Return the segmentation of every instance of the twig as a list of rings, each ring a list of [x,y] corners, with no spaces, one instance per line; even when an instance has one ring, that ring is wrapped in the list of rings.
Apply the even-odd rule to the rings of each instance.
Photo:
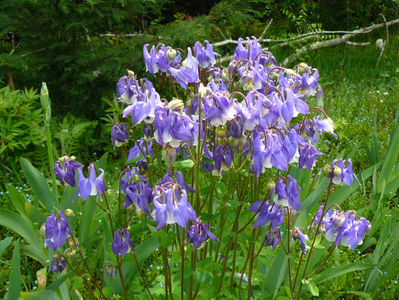
[[[265,27],[262,33],[259,37],[258,39],[260,40],[262,39],[269,28],[271,24],[273,21],[273,19],[271,19],[267,25]]]

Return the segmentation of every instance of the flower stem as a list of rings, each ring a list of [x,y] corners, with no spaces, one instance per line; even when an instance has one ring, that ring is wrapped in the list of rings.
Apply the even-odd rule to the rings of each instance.
[[[332,187],[333,173],[333,169],[330,176],[330,181],[326,197],[324,202],[323,209],[320,219],[318,223],[314,238],[310,249],[309,252],[303,272],[297,296],[298,300],[300,297],[301,291],[303,286],[302,279],[305,278],[306,272],[310,259],[314,246],[321,224],[326,208],[331,191]]]

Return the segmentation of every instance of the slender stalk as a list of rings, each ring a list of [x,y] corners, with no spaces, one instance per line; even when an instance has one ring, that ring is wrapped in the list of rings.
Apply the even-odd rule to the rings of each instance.
[[[193,287],[193,275],[196,269],[197,254],[197,250],[195,248],[192,253],[192,270],[193,272],[190,277],[189,295],[189,298],[190,300],[193,299],[193,293],[192,295]]]
[[[335,249],[335,247],[331,247],[333,248],[331,249],[328,255],[325,259],[317,268],[317,269],[312,272],[312,273],[305,277],[305,279],[308,279],[314,275],[324,266],[331,256]]]
[[[118,267],[119,272],[120,276],[121,282],[122,287],[125,299],[126,300],[128,300],[128,298],[125,284],[122,269],[122,265],[123,259],[118,256],[120,255],[116,256]]]
[[[250,300],[252,295],[252,276],[254,260],[254,255],[255,239],[256,228],[255,227],[252,231],[252,237],[254,240],[251,242],[250,247],[249,254],[250,258],[249,265],[248,284],[248,294],[247,299]]]
[[[288,213],[287,228],[287,244],[288,266],[289,282],[291,295],[292,299],[296,299],[294,297],[294,293],[293,289],[291,273],[291,263],[290,252],[291,254],[290,239],[291,239],[290,234],[291,213],[289,208],[287,208]]]
[[[101,296],[104,297],[105,300],[107,298],[105,297],[97,283],[96,279],[89,266],[83,254],[80,246],[77,242],[74,236],[75,235],[71,235],[71,237],[75,246],[78,250],[80,256],[86,268],[89,273],[91,278],[92,278],[94,284],[99,291]]]
[[[297,296],[298,300],[300,297],[301,291],[303,286],[302,279],[305,278],[306,272],[310,259],[314,246],[317,236],[317,232],[318,234],[321,224],[322,220],[326,210],[329,197],[331,192],[333,175],[334,170],[332,169],[330,177],[330,181],[325,201],[324,200],[323,210],[319,221],[317,227],[313,241],[307,257],[306,263],[303,271],[302,278],[300,282],[299,288]]]
[[[74,274],[82,278],[85,285],[90,292],[90,293],[94,300],[96,298],[93,291],[92,287],[89,284],[87,280],[83,275],[83,273],[80,268],[78,263],[76,264],[78,267],[78,271],[76,271],[73,267],[72,269],[72,264],[70,263],[65,255],[61,254],[62,256],[66,261],[69,269],[71,269]]]
[[[176,229],[178,238],[178,242],[180,247],[181,255],[181,292],[181,300],[184,300],[184,253],[184,245],[183,245],[180,237],[179,228],[176,222]]]
[[[152,300],[154,300],[154,299],[150,291],[146,281],[143,273],[140,267],[135,251],[131,251],[133,252],[133,254],[135,261],[137,267],[141,277],[146,289],[148,294]]]

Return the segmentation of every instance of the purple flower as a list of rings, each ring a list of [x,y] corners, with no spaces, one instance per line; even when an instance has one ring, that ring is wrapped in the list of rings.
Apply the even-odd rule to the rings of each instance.
[[[335,242],[337,248],[341,244],[348,247],[353,250],[357,245],[362,245],[365,234],[370,231],[371,225],[369,221],[362,217],[356,220],[356,213],[350,210],[346,212],[339,210],[331,209],[327,212],[326,212],[322,220],[322,229],[321,231],[328,241]],[[318,222],[320,219],[322,211],[323,206],[320,206],[315,218],[315,222]]]
[[[268,231],[265,238],[266,242],[265,243],[266,246],[272,246],[273,249],[276,248],[279,243],[280,243],[281,237],[280,229],[278,227],[277,229]]]
[[[152,198],[152,189],[149,184],[148,180],[143,176],[138,173],[137,169],[135,169],[135,174],[132,173],[133,181],[126,189],[126,194],[124,207],[126,208],[133,204],[135,205],[137,209],[145,212],[149,213],[148,205]]]
[[[337,136],[334,132],[334,128],[332,120],[329,118],[324,119],[320,120],[317,118],[315,118],[314,121],[315,126],[318,131],[322,133],[323,132],[328,132],[336,138],[337,138]]]
[[[204,242],[209,238],[215,242],[219,242],[219,241],[215,235],[208,229],[210,225],[206,224],[203,224],[200,220],[196,220],[195,224],[190,227],[187,234],[187,237],[190,243],[192,243],[194,248],[199,248],[202,244]]]
[[[78,173],[78,189],[75,199],[79,195],[85,201],[90,195],[93,196],[99,194],[100,199],[102,200],[102,195],[106,190],[104,179],[104,169],[98,169],[102,172],[96,179],[96,171],[94,165],[91,163],[88,168],[88,178],[85,178],[82,172],[82,166],[77,169]]]
[[[353,173],[352,168],[352,161],[351,159],[345,160],[340,159],[338,160],[333,160],[331,167],[332,173],[333,171],[332,177],[333,175],[332,182],[335,184],[342,185],[347,184],[345,185],[351,186],[353,182],[353,178],[354,176],[360,185],[360,183],[355,174]]]
[[[53,251],[57,250],[63,246],[66,240],[67,234],[72,235],[72,233],[69,227],[68,223],[64,214],[62,211],[58,211],[55,217],[53,210],[51,216],[47,217],[45,225],[45,244]]]
[[[126,125],[124,124],[115,123],[112,128],[111,134],[112,142],[113,146],[120,146],[120,143],[122,143],[126,142],[129,137],[129,136]]]
[[[171,67],[167,70],[171,75],[179,84],[179,85],[185,89],[187,89],[187,85],[190,83],[194,83],[198,81],[199,77],[198,72],[198,60],[194,57],[192,55],[191,48],[188,48],[188,52],[187,57],[182,63],[180,68],[175,68]]]
[[[154,190],[154,194],[153,201],[154,207],[151,216],[156,218],[157,226],[156,228],[159,229],[163,228],[167,224],[172,224],[176,223],[185,228],[188,224],[188,220],[194,221],[197,219],[196,214],[190,203],[188,202],[186,190],[182,189],[180,190],[176,184],[170,183],[166,183],[161,186],[156,186]]]
[[[281,206],[289,207],[295,209],[293,210],[299,211],[301,204],[300,198],[299,196],[301,189],[296,180],[289,175],[288,176],[288,184],[286,185],[280,176],[275,188],[275,194],[273,198],[274,202]]]
[[[318,156],[323,155],[323,153],[322,153],[316,149],[313,145],[305,143],[306,144],[302,144],[299,148],[299,167],[302,168],[306,168],[310,171],[314,166],[316,162]]]
[[[304,255],[305,253],[305,249],[307,248],[306,244],[306,240],[308,240],[308,236],[307,235],[302,233],[300,229],[300,228],[295,227],[292,231],[292,236],[294,240],[300,240],[301,248]]]
[[[117,229],[117,230],[114,234],[114,239],[112,245],[112,250],[115,256],[122,255],[122,259],[128,251],[130,245],[133,252],[134,250],[132,240],[131,240],[129,231],[126,229]]]
[[[60,169],[60,161],[56,161],[55,166],[53,169],[53,171],[62,185],[64,185],[64,181],[68,184],[73,187],[76,186],[75,171],[76,167],[77,168],[82,166],[77,162],[67,157],[63,157],[62,167]]]
[[[233,100],[228,98],[227,94],[223,92],[218,92],[210,95],[206,96],[202,99],[202,109],[205,113],[206,118],[210,123],[213,126],[217,127],[221,125],[225,125],[229,121],[235,119],[235,111],[233,107]]]
[[[64,270],[67,264],[66,260],[64,258],[61,254],[56,254],[58,255],[53,255],[53,258],[50,264],[49,268],[49,272],[60,273]]]
[[[229,169],[234,161],[234,155],[233,151],[229,145],[227,144],[223,144],[225,145],[219,145],[215,148],[213,156],[213,159],[215,163],[215,166],[218,172],[219,175],[223,171],[225,171]]]
[[[203,68],[208,68],[209,66],[213,66],[216,62],[215,56],[221,56],[213,51],[213,47],[206,39],[205,44],[206,44],[206,48],[199,42],[197,41],[194,46],[194,50],[196,57],[199,61],[199,65]]]
[[[262,226],[267,225],[271,222],[271,227],[273,230],[280,226],[283,221],[284,211],[285,213],[285,209],[276,204],[272,204],[268,201],[262,202],[264,201],[256,201],[250,206],[249,210],[252,212],[257,213],[257,217],[255,223],[253,224],[253,228]]]
[[[157,57],[154,46],[151,47],[150,54],[147,49],[147,48],[149,45],[150,44],[145,44],[143,47],[143,53],[146,69],[146,71],[152,74],[154,74],[158,72],[159,70],[159,68],[157,64]]]

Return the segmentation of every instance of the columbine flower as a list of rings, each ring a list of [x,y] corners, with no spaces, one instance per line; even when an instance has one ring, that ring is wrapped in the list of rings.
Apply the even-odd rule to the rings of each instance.
[[[60,169],[60,160],[56,161],[55,166],[53,169],[53,171],[62,185],[64,185],[64,181],[68,184],[73,187],[76,186],[75,173],[75,169],[79,167],[81,167],[81,165],[72,158],[74,157],[70,158],[65,156],[65,157],[61,158],[63,162],[62,161],[62,166]]]
[[[351,186],[353,182],[353,176],[357,180],[360,185],[359,181],[354,173],[353,174],[352,167],[352,161],[353,160],[349,159],[345,161],[341,159],[337,160],[333,160],[331,167],[333,173],[332,176],[333,176],[332,181],[335,184],[342,185],[346,184],[349,186]]]
[[[122,145],[121,144],[121,143],[125,143],[129,137],[129,136],[126,125],[124,124],[115,123],[112,128],[111,135],[113,147]]]
[[[271,227],[273,230],[277,228],[283,222],[283,218],[285,209],[276,204],[272,204],[268,201],[262,202],[264,201],[256,201],[250,206],[249,210],[252,212],[257,213],[257,217],[255,223],[253,224],[253,228],[259,227],[271,223]]]
[[[194,48],[195,55],[199,62],[199,64],[202,68],[206,68],[210,66],[213,66],[216,62],[215,56],[220,56],[220,54],[214,52],[213,50],[213,46],[206,40],[205,42],[206,46],[206,48],[198,41],[195,43]]]
[[[182,62],[181,67],[177,69],[178,68],[169,67],[168,71],[175,80],[177,81],[179,85],[185,89],[187,89],[187,85],[190,83],[194,83],[199,80],[198,69],[198,61],[194,56],[193,58],[191,48],[188,48],[188,51],[186,59]]]
[[[148,207],[149,202],[152,200],[152,189],[150,186],[148,180],[144,176],[140,175],[137,169],[134,169],[136,173],[132,173],[133,182],[126,188],[126,192],[125,203],[124,207],[126,208],[133,204],[135,205],[137,209],[143,211],[147,213],[149,212]]]
[[[316,162],[318,156],[323,155],[320,151],[316,149],[313,145],[304,143],[306,144],[302,144],[299,148],[299,167],[302,168],[304,167],[310,170],[313,168]]]
[[[322,220],[322,230],[321,231],[328,241],[335,242],[337,248],[341,244],[348,247],[353,250],[357,245],[361,245],[363,241],[365,234],[369,232],[371,227],[370,223],[367,219],[363,218],[356,219],[356,213],[352,210],[345,212],[341,210],[331,209],[326,212]],[[319,222],[321,215],[323,206],[320,206],[315,218],[315,223]]]
[[[337,138],[337,136],[334,132],[334,128],[332,120],[329,118],[325,118],[327,119],[320,120],[317,118],[315,118],[314,121],[315,126],[318,131],[321,132],[328,132],[336,138]]]
[[[265,246],[272,246],[273,249],[277,247],[277,246],[280,242],[281,238],[281,233],[279,228],[278,228],[274,230],[271,230],[267,233],[265,238],[266,242],[265,241]]]
[[[305,253],[305,249],[307,248],[306,243],[307,238],[308,240],[308,236],[300,231],[300,228],[295,227],[292,231],[292,236],[294,240],[298,240],[299,239],[301,244],[301,248],[304,255]]]
[[[61,273],[64,269],[66,267],[67,263],[63,256],[60,254],[56,254],[58,255],[54,255],[53,258],[52,262],[50,263],[49,272]]]
[[[102,195],[106,190],[104,180],[104,170],[100,168],[101,173],[96,179],[96,173],[94,165],[90,164],[88,168],[89,170],[87,180],[84,176],[82,172],[82,165],[77,169],[78,173],[78,190],[75,196],[79,195],[85,201],[91,194],[91,196],[99,194],[101,201],[102,199]]]
[[[53,251],[57,250],[63,246],[67,238],[67,234],[71,235],[72,233],[69,227],[68,223],[64,214],[62,211],[58,211],[55,217],[53,210],[51,216],[47,217],[45,225],[45,244]]]
[[[154,190],[154,195],[153,202],[154,206],[153,211],[151,215],[156,218],[157,225],[157,229],[161,229],[167,224],[172,224],[176,223],[182,227],[186,227],[188,223],[188,219],[194,222],[197,219],[196,214],[190,203],[188,202],[187,195],[186,191],[182,188],[180,192],[178,185],[173,183],[166,183],[161,186],[156,186]]]
[[[231,148],[228,144],[224,144],[226,145],[219,145],[215,148],[213,156],[213,159],[215,163],[215,166],[218,172],[218,175],[220,175],[222,171],[225,171],[229,169],[234,161],[234,154]]]
[[[116,229],[118,230],[114,233],[114,239],[112,245],[112,250],[115,256],[117,256],[120,254],[123,258],[128,251],[130,245],[131,248],[133,252],[134,250],[132,240],[131,240],[129,231],[126,229],[122,229],[122,232],[120,229]]]
[[[289,175],[288,176],[288,186],[284,183],[281,177],[277,183],[275,189],[275,194],[273,199],[278,205],[292,208],[297,211],[300,209],[301,205],[300,197],[299,196],[301,189],[296,180]]]
[[[219,241],[215,235],[208,229],[210,225],[206,224],[203,224],[200,220],[196,220],[195,224],[191,226],[189,230],[188,229],[187,237],[190,243],[192,243],[194,248],[199,248],[202,244],[204,242],[209,238],[210,238],[214,241],[219,242]]]

